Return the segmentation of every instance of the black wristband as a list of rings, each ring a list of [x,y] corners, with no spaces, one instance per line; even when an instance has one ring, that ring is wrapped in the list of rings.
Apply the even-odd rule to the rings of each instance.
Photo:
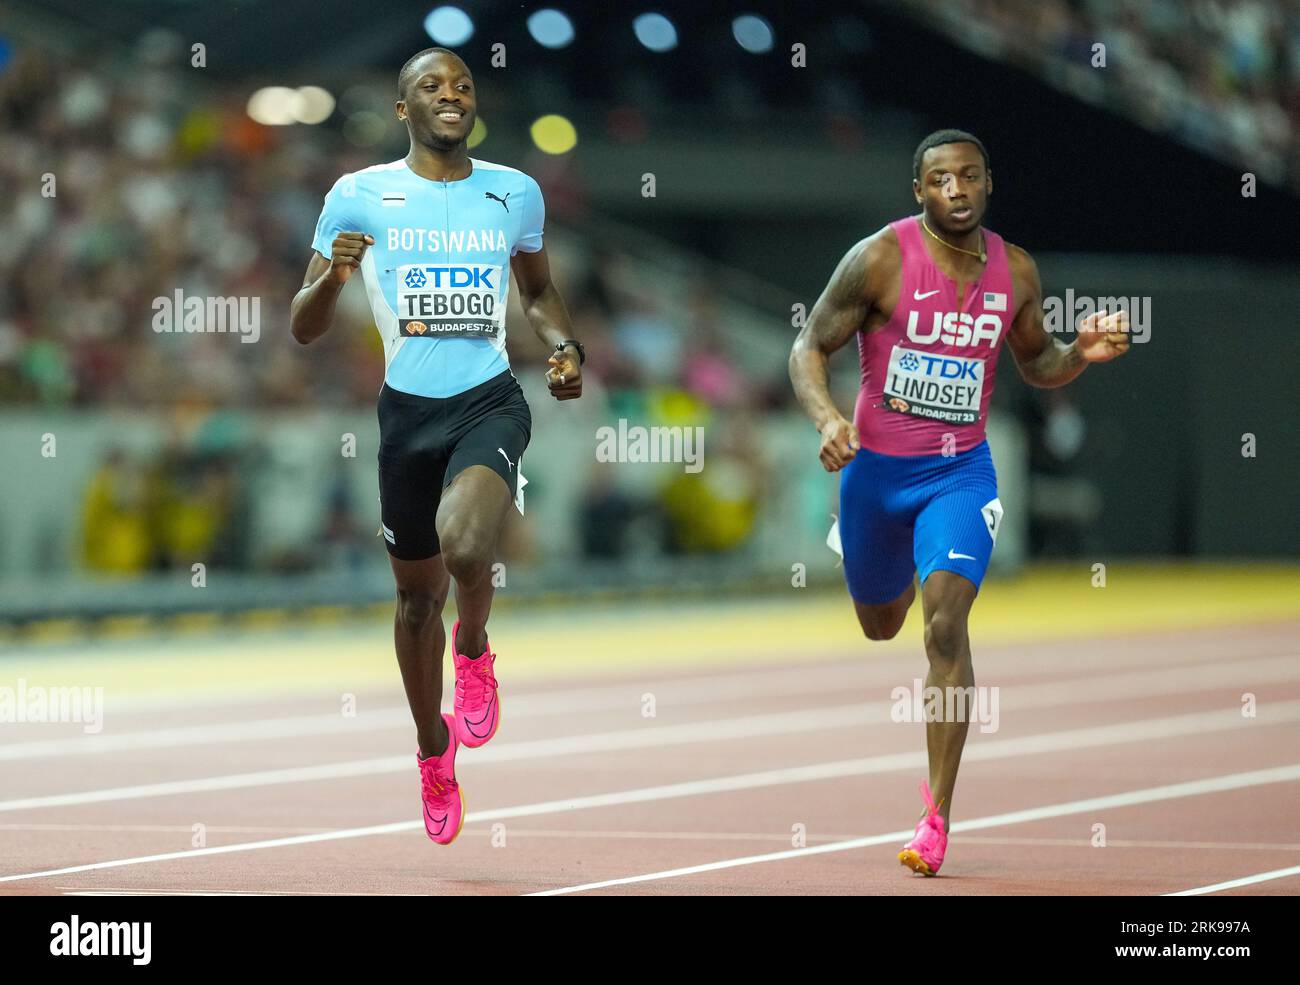
[[[556,344],[555,352],[562,352],[566,347],[571,346],[575,347],[578,351],[580,367],[585,363],[585,350],[581,342],[570,339],[566,339]]]

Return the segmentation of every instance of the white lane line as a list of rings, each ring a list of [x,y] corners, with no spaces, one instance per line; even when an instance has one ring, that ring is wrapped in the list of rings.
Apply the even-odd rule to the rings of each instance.
[[[345,718],[341,713],[289,716],[174,727],[20,742],[0,747],[0,762],[24,761],[34,759],[101,754],[150,749],[173,748],[334,734],[346,735],[412,726],[410,713],[404,706],[371,710],[355,718]]]
[[[1300,763],[1282,767],[1225,775],[1187,782],[988,816],[954,824],[953,833],[1000,827],[1065,816],[1104,811],[1134,805],[1240,789],[1255,786],[1300,780]],[[563,895],[650,881],[656,881],[751,865],[856,849],[909,839],[915,833],[911,828],[898,831],[811,847],[749,856],[541,891],[525,895],[544,896]],[[1232,883],[1206,889],[1228,888]]]
[[[281,891],[183,890],[171,889],[155,890],[119,888],[110,889],[78,890],[65,888],[62,895],[69,896],[269,896],[338,896],[338,892],[302,891]],[[356,893],[348,892],[348,896],[408,896],[417,894],[391,893]]]
[[[465,823],[499,820],[769,787],[924,767],[928,763],[924,750],[712,778],[468,813]],[[1017,739],[979,742],[967,747],[963,759],[997,760],[1053,751],[1072,750],[1245,727],[1244,722],[1257,726],[1300,719],[1300,701],[1262,706],[1259,719],[1245,720],[1236,709],[1105,727],[1049,733]],[[281,847],[420,829],[420,820],[183,851],[96,863],[18,875],[0,876],[0,883],[60,874],[250,850]],[[799,851],[824,851],[823,846]],[[963,822],[962,827],[972,829],[973,822]]]
[[[253,896],[280,895],[257,892],[168,890],[161,891],[147,890],[119,890],[105,891],[95,890],[93,891],[69,891],[62,894],[66,896],[97,897],[112,896],[195,896],[199,897],[220,896]]]
[[[1114,848],[1156,849],[1186,852],[1190,850],[1213,851],[1243,851],[1300,852],[1300,843],[1215,842],[1195,841],[1139,840],[1107,838],[1106,847]],[[1095,849],[1089,837],[1067,838],[970,836],[962,839],[963,844],[1075,847],[1091,851]],[[834,840],[849,836],[838,834]],[[513,827],[510,834],[515,835]]]
[[[651,831],[624,829],[521,828],[513,826],[509,829],[510,838],[601,839],[605,840],[744,841],[789,843],[789,832],[680,831]],[[1106,843],[1108,848],[1154,849],[1185,852],[1192,850],[1221,851],[1300,852],[1300,843],[1262,843],[1131,840],[1109,838]],[[962,838],[961,845],[973,845],[1076,848],[1088,852],[1096,850],[1088,837],[1064,838],[1038,837],[1025,835],[1005,837],[970,835]],[[806,834],[807,841],[822,843],[846,841],[858,836],[842,832],[822,834]],[[476,826],[473,831],[490,834],[490,828]]]
[[[0,831],[35,832],[113,832],[136,833],[193,833],[193,826],[189,824],[104,824],[86,823],[76,824],[0,824]],[[333,827],[317,826],[227,826],[209,825],[205,828],[208,833],[235,834],[303,834],[339,830]]]
[[[422,821],[406,821],[395,823],[260,841],[177,851],[146,856],[73,866],[24,874],[1,876],[0,882],[11,882],[142,864],[233,853],[253,850],[286,847],[297,845],[355,838],[414,830],[422,827]]]
[[[351,719],[336,713],[231,721],[105,735],[81,736],[11,743],[0,747],[0,762],[150,749],[175,748],[321,735],[339,735],[411,728],[410,713],[404,705],[368,710]],[[662,707],[678,707],[754,698],[835,692],[855,688],[867,695],[879,688],[878,707],[885,707],[887,689],[900,681],[829,682],[825,676],[769,671],[760,673],[579,689],[506,697],[512,718],[622,709],[640,709],[643,693],[652,691]],[[1058,705],[1193,693],[1221,686],[1240,688],[1300,679],[1300,661],[1293,653],[1247,661],[1190,666],[1173,673],[1168,669],[1032,684],[999,684],[1004,713]],[[878,709],[864,723],[887,720]]]
[[[268,739],[411,728],[411,714],[404,704],[360,711],[356,718],[346,718],[338,712],[262,719],[248,719],[109,734],[84,735],[11,743],[0,747],[0,762],[38,758],[213,744],[219,742],[259,741]],[[715,675],[703,678],[665,680],[517,695],[504,691],[501,699],[513,718],[625,709],[640,715],[643,694],[649,689],[657,695],[659,704],[673,707],[778,695],[841,693],[848,687],[867,688],[870,684],[862,679],[851,682],[828,681],[824,675],[810,675],[785,670]]]
[[[759,737],[853,727],[889,720],[889,708],[885,703],[877,702],[672,725],[653,724],[629,730],[500,744],[474,751],[475,764],[511,762]],[[997,758],[1178,736],[1206,731],[1238,729],[1300,720],[1300,700],[1260,705],[1255,719],[1245,719],[1237,708],[1005,739],[979,741],[965,751],[964,758]],[[7,812],[336,779],[410,771],[412,756],[392,756],[368,759],[41,796],[0,801],[0,812]],[[909,768],[926,759],[923,750],[840,762],[836,776]]]
[[[513,826],[509,829],[510,838],[627,840],[644,841],[664,840],[675,841],[742,841],[788,843],[791,839],[788,832],[678,831],[651,831],[624,829],[521,828]],[[1185,852],[1192,850],[1217,851],[1300,852],[1300,843],[1207,842],[1111,839],[1106,842],[1107,848],[1154,849]],[[961,845],[973,845],[1077,848],[1089,853],[1095,849],[1088,837],[1066,838],[1035,837],[1026,835],[1005,837],[970,835],[962,838]],[[807,841],[822,843],[845,841],[858,836],[842,833],[806,834]],[[472,829],[485,835],[490,833],[490,828],[477,826]]]
[[[1123,634],[1091,638],[1075,637],[1002,640],[989,636],[977,657],[985,670],[1023,668],[1025,655],[1033,655],[1037,671],[1066,674],[1079,668],[1078,654],[1081,647],[1094,647],[1099,638],[1107,643],[1103,650],[1090,653],[1086,665],[1092,671],[1126,670],[1139,660],[1149,668],[1184,668],[1204,663],[1222,666],[1225,651],[1238,660],[1277,652],[1278,645],[1294,648],[1291,624],[1266,620],[1252,624],[1253,635],[1242,639],[1239,627],[1208,627],[1196,632]],[[737,671],[735,676],[785,675],[787,680],[805,681],[844,671],[853,673],[883,670],[908,679],[921,656],[916,644],[898,640],[870,645],[845,641],[826,641],[823,653],[841,654],[798,669],[792,678],[790,668],[768,669],[770,661],[761,668]],[[248,701],[245,691],[210,691],[198,696],[186,693],[154,694],[144,697],[119,694],[110,703],[117,716],[186,710],[247,709]],[[239,655],[232,660],[246,658],[247,645],[224,638],[214,641],[218,650]],[[22,652],[15,651],[0,659],[0,669],[25,666]],[[177,640],[160,641],[157,662],[168,663]],[[25,654],[46,664],[63,660],[43,648]],[[66,672],[56,670],[52,686],[67,685]],[[525,686],[535,685],[544,679],[530,673],[524,680]],[[138,656],[138,644],[123,648],[123,655]],[[322,700],[337,701],[337,691],[317,695]],[[714,678],[679,677],[675,680],[708,682]],[[648,678],[659,671],[649,668],[638,668]],[[1166,645],[1167,650],[1152,652],[1155,641]],[[195,641],[181,639],[186,649],[194,649]],[[79,647],[69,651],[79,659],[83,655]],[[87,672],[76,663],[78,678]],[[526,638],[520,637],[516,645],[527,646]],[[674,669],[689,673],[689,666]],[[827,690],[819,685],[808,690]],[[271,654],[271,644],[263,645]]]
[[[1175,892],[1162,894],[1166,896],[1192,896],[1203,895],[1256,884],[1267,881],[1295,876],[1300,876],[1300,865],[1287,868],[1280,869],[1206,886]]]
[[[291,768],[207,777],[197,779],[91,790],[70,794],[41,796],[0,801],[0,812],[5,812],[109,802],[192,793],[249,788],[318,780],[330,780],[392,772],[410,767],[413,757],[398,757],[390,757],[342,762],[306,767]]]
[[[875,714],[887,719],[887,710],[878,705],[859,704],[716,720],[679,725],[663,725],[648,721],[642,727],[619,731],[498,744],[472,752],[475,764],[508,762],[739,739],[858,726]],[[0,801],[0,812],[59,807],[220,790],[226,790],[410,771],[414,772],[414,758],[413,754],[253,772]]]

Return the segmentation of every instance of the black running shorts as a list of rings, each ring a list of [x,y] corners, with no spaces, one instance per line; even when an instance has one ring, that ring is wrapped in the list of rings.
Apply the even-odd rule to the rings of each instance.
[[[531,414],[519,384],[508,369],[497,376],[462,393],[446,398],[427,398],[382,386],[378,404],[380,432],[379,468],[382,532],[390,555],[405,560],[421,560],[441,553],[435,520],[442,492],[460,472],[475,464],[490,468],[504,479],[512,496],[516,495],[519,463],[531,436]]]

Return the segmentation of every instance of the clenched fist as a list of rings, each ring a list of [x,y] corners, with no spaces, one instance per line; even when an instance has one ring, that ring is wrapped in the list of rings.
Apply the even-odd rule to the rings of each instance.
[[[368,247],[374,244],[375,240],[371,235],[360,232],[345,232],[338,233],[332,244],[330,276],[340,284],[345,284],[354,271],[359,269],[363,255]]]
[[[580,397],[582,392],[582,380],[580,366],[580,360],[567,349],[554,352],[548,360],[549,368],[545,375],[548,387],[556,400],[565,400]]]
[[[829,472],[838,471],[854,458],[861,445],[855,425],[841,416],[828,422],[821,430],[822,443],[819,457],[825,469]]]
[[[1128,313],[1122,309],[1113,313],[1096,312],[1079,321],[1076,345],[1080,355],[1088,362],[1101,362],[1108,361],[1126,353],[1130,346],[1130,327]]]

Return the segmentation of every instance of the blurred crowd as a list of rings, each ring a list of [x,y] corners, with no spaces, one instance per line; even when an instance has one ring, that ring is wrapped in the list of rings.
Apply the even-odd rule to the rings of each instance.
[[[6,153],[0,160],[0,219],[7,231],[0,248],[0,403],[106,407],[276,407],[372,404],[383,372],[378,333],[346,330],[328,333],[305,355],[287,336],[288,306],[310,258],[310,241],[325,193],[341,173],[402,155],[405,144],[358,149],[326,127],[260,127],[244,111],[245,94],[179,84],[171,48],[143,43],[130,67],[74,67],[30,47],[9,52],[0,67],[0,115],[6,134]],[[622,258],[615,252],[568,251],[552,262],[574,317],[594,340],[592,370],[614,388],[675,385],[710,403],[732,403],[751,390],[717,326],[709,294],[694,289],[688,311],[671,311],[668,296],[652,284],[619,288],[612,277]],[[235,334],[156,332],[157,298],[171,299],[179,289],[185,297],[260,298],[261,333],[255,345]],[[564,222],[579,207],[570,176],[560,174],[548,199],[548,220]],[[369,318],[358,292],[352,293],[346,315]],[[526,322],[511,333],[511,346],[528,344]]]
[[[907,0],[946,26],[955,39],[987,54],[1020,64],[1087,99],[1105,102],[1134,116],[1145,125],[1236,163],[1265,180],[1300,189],[1300,0]],[[1105,44],[1105,70],[1093,69],[1094,43]]]
[[[322,399],[351,402],[371,397],[381,356],[371,341],[358,333],[337,333],[321,343],[331,358],[303,361],[284,343],[288,300],[300,283],[321,198],[343,167],[302,128],[265,128],[248,120],[240,96],[216,90],[196,98],[194,85],[179,83],[173,53],[142,46],[130,65],[70,63],[29,47],[17,47],[0,70],[0,112],[7,139],[0,167],[6,235],[0,247],[0,278],[6,286],[0,306],[0,402],[102,408],[294,406]],[[172,298],[178,288],[188,297],[261,297],[262,341],[242,344],[238,335],[154,332],[155,298]]]
[[[0,407],[153,411],[189,419],[290,408],[372,408],[383,373],[383,353],[361,291],[344,292],[337,328],[304,351],[287,334],[288,303],[301,284],[322,198],[339,174],[402,155],[404,145],[358,147],[327,127],[263,127],[247,118],[244,93],[199,86],[181,72],[185,54],[172,36],[156,33],[143,38],[126,63],[73,63],[12,41],[0,44],[0,115],[7,138],[0,166],[0,283]],[[753,529],[759,492],[758,465],[742,430],[753,411],[791,400],[782,362],[755,376],[720,325],[716,298],[697,286],[665,287],[626,256],[570,235],[568,248],[551,249],[553,270],[590,357],[586,370],[591,400],[603,401],[602,419],[711,428],[710,461],[729,482],[692,476],[632,487],[610,481],[609,466],[594,465],[573,514],[582,554],[616,558],[632,551],[728,551],[743,546]],[[267,507],[250,495],[248,479],[265,447],[216,447],[183,441],[146,453],[107,449],[83,495],[79,563],[92,570],[122,574],[186,567],[195,556],[219,567],[293,569],[355,561],[373,530],[353,515],[345,483],[321,491],[330,500],[303,550],[258,551],[249,541],[250,510]],[[260,298],[261,325],[254,345],[233,334],[155,331],[156,300],[179,290],[187,297]],[[563,173],[537,176],[550,188],[548,236],[580,207],[581,192]],[[511,362],[544,364],[546,354],[518,311],[511,310]]]

